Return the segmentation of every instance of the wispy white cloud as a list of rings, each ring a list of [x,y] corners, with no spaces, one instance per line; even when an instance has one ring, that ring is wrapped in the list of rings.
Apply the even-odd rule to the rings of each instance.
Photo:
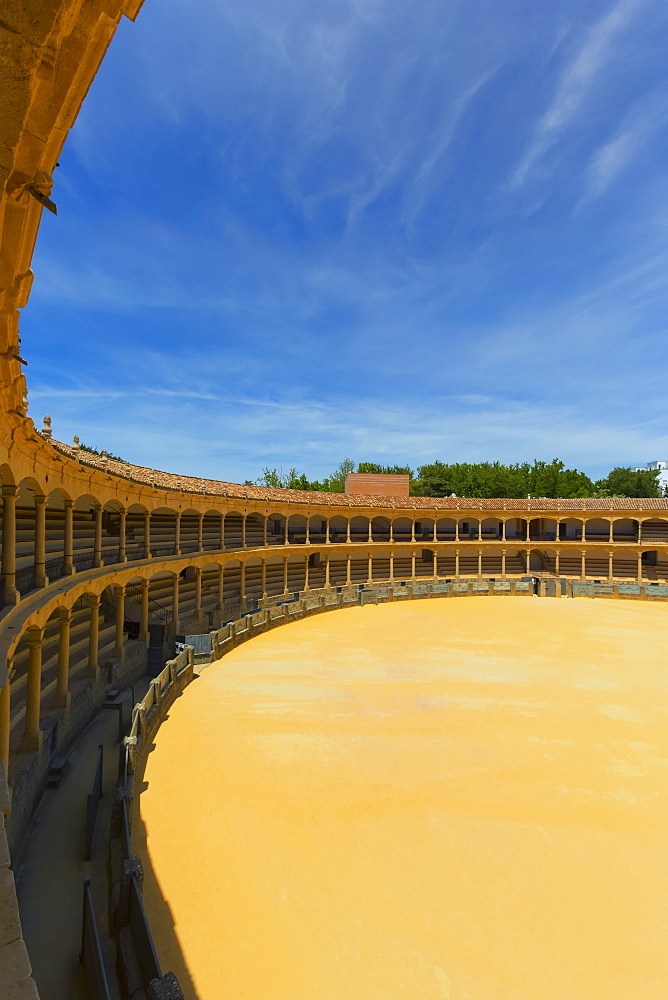
[[[514,171],[511,184],[515,187],[521,187],[569,125],[575,120],[616,54],[615,44],[643,5],[646,0],[618,0],[607,13],[588,29],[583,41],[560,75],[552,101],[536,125],[529,143]]]
[[[587,186],[581,204],[601,196],[608,188],[644,151],[648,143],[668,122],[668,91],[663,87],[635,101],[630,110],[625,116],[620,127],[613,136],[594,153],[590,160],[587,170]]]

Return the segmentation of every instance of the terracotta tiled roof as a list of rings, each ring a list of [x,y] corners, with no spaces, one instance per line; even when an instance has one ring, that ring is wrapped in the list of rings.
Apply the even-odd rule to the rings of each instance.
[[[504,498],[492,499],[366,496],[250,486],[214,480],[177,475],[110,459],[104,461],[101,457],[51,439],[52,446],[61,453],[73,459],[77,458],[82,464],[142,485],[185,493],[265,502],[272,501],[280,505],[290,504],[389,509],[402,509],[457,511],[493,510],[546,512],[553,511],[668,511],[668,498],[640,498],[520,499]]]

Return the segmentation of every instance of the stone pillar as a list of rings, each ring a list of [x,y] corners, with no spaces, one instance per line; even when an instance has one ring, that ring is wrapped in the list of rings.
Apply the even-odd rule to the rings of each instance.
[[[330,588],[330,560],[329,555],[325,555],[325,587]]]
[[[12,663],[9,659],[7,663],[8,673],[6,684],[0,690],[0,765],[4,764],[5,768],[5,772],[8,774],[11,718],[11,685]]]
[[[120,513],[119,536],[119,554],[118,559],[119,563],[123,563],[127,562],[126,547],[126,521],[127,513],[125,509],[121,509]]]
[[[59,635],[56,688],[53,704],[55,708],[69,708],[70,701],[69,682],[70,638],[70,631],[72,619],[72,611],[65,609],[59,609]]]
[[[639,551],[637,554],[637,580],[638,584],[642,584],[643,577],[642,564],[642,552]]]
[[[611,518],[609,526],[609,543],[613,543],[614,541],[614,522]]]
[[[502,551],[502,580],[506,580],[506,551],[504,548]],[[505,521],[504,526],[505,528]]]
[[[325,520],[325,544],[330,544],[330,532],[329,527],[330,523],[330,519],[328,516]]]
[[[586,522],[584,518],[582,521],[582,540],[586,542]]]
[[[411,579],[415,580],[416,574],[416,555],[415,550],[412,550],[411,555]],[[414,530],[413,535],[414,537]],[[414,521],[413,524],[414,526]]]
[[[369,543],[373,543],[372,521],[372,517],[369,517],[368,532],[368,541]]]
[[[47,583],[45,571],[46,547],[46,501],[45,497],[39,496],[35,496],[35,523],[34,556],[35,585],[37,588],[44,587]]]
[[[268,542],[268,516],[265,514],[263,524],[263,547],[267,548]]]
[[[224,565],[219,565],[218,572],[218,591],[217,610],[222,612],[224,604]]]
[[[643,523],[639,518],[638,523],[638,543],[642,542],[642,525]]]
[[[394,544],[394,523],[393,519],[390,519],[390,540],[389,538],[390,544]]]
[[[146,512],[144,516],[144,559],[151,559],[150,536],[150,513]]]
[[[125,586],[121,585],[116,588],[116,608],[115,631],[115,640],[114,655],[123,662],[125,658],[124,629],[125,611]]]
[[[100,598],[98,595],[89,595],[90,611],[88,661],[86,671],[86,676],[95,678],[99,677],[98,647],[99,643],[99,620]]]
[[[241,545],[242,548],[246,548],[246,521],[247,515],[244,513],[242,516],[242,522]]]
[[[351,541],[351,533],[350,529],[351,523],[351,519],[349,516],[347,519],[347,530],[346,541],[349,545]]]
[[[28,751],[40,751],[44,735],[40,729],[42,656],[42,630],[38,628],[31,628],[28,632],[28,642],[29,654],[26,689],[26,706],[24,728],[20,749]]]
[[[455,578],[458,579],[460,575],[460,550],[456,550],[455,555]]]
[[[480,581],[482,578],[482,551],[480,548],[478,551],[478,580]]]
[[[263,599],[267,597],[267,568],[266,559],[263,559],[261,565],[261,591]],[[266,518],[265,520],[265,531],[266,529]]]
[[[285,519],[285,525],[284,544],[287,545],[289,544],[289,524],[290,516],[286,514]]]
[[[434,520],[433,539],[435,543],[438,541],[438,532],[437,528],[438,520],[436,517]]]
[[[16,507],[17,489],[12,486],[2,486],[3,506],[2,535],[2,571],[4,578],[4,587],[3,604],[8,605],[14,605],[19,603],[20,595],[16,588]]]
[[[525,550],[526,571],[526,575],[531,575],[531,559],[530,561],[531,549]]]
[[[172,592],[172,622],[174,633],[179,633],[179,617],[180,613],[179,602],[179,573],[173,573]]]
[[[310,520],[311,520],[310,516],[306,516],[306,527],[305,544],[310,546]]]
[[[389,577],[390,581],[394,581],[394,554],[391,550],[389,558]]]
[[[220,516],[219,541],[219,549],[222,551],[224,548],[224,515]]]
[[[560,520],[555,518],[555,542],[559,542],[560,532]]]
[[[309,558],[307,555],[305,558],[305,577],[304,590],[307,591],[310,589],[309,584]],[[308,531],[308,526],[307,529]]]
[[[586,581],[586,550],[581,550],[581,577],[582,581]]]
[[[93,562],[93,566],[97,568],[103,566],[102,555],[102,506],[98,504],[93,505],[94,517],[94,539]]]
[[[373,558],[370,552],[368,555],[368,583],[371,584],[373,583]]]
[[[285,595],[288,591],[288,558],[284,556],[283,563],[283,592]],[[287,530],[287,521],[286,523],[286,532]]]
[[[141,583],[141,596],[140,629],[139,639],[148,646],[150,640],[149,623],[149,580],[143,579]]]
[[[202,613],[202,572],[201,567],[197,566],[195,569],[195,616],[198,622]]]
[[[349,553],[347,553],[346,558],[346,584],[349,585],[351,584],[351,558]]]
[[[460,541],[459,529],[459,525],[460,523],[458,518],[455,523],[456,528],[455,533],[455,541],[458,542]]]
[[[416,541],[415,528],[415,520],[414,518],[411,522],[411,542],[415,542]]]
[[[478,529],[477,538],[478,542],[482,540],[482,520],[480,517],[477,521]]]
[[[200,512],[198,515],[198,524],[197,547],[197,551],[202,553],[203,549],[203,522],[204,514]]]
[[[501,523],[502,523],[502,530],[501,539],[504,543],[506,540],[506,519],[503,519]]]
[[[609,551],[608,556],[608,581],[611,585],[613,581],[613,555],[614,555],[613,551]]]
[[[73,505],[71,500],[66,499],[64,502],[64,553],[65,575],[72,575],[74,572],[73,557]]]
[[[555,552],[555,576],[560,577],[560,553],[558,549]]]
[[[181,512],[177,511],[175,515],[175,545],[174,549],[176,555],[181,555]]]

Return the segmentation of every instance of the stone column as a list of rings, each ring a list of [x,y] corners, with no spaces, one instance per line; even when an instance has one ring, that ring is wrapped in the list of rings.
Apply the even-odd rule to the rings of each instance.
[[[638,543],[642,542],[642,526],[643,522],[639,518],[638,523]]]
[[[455,578],[458,579],[460,575],[460,550],[456,550],[455,555]]]
[[[98,679],[99,673],[98,651],[99,639],[99,620],[100,598],[98,595],[89,595],[90,611],[88,661],[86,671],[86,676]]]
[[[530,559],[531,549],[525,550],[526,570],[526,575],[531,575],[531,570]]]
[[[180,613],[179,602],[179,573],[173,573],[172,590],[172,623],[175,634],[179,632],[179,617]]]
[[[35,496],[35,523],[34,556],[35,585],[37,588],[44,587],[47,583],[45,571],[46,549],[46,501],[45,497],[39,496]]]
[[[608,556],[608,581],[611,585],[613,582],[613,555],[614,555],[613,551],[609,551]]]
[[[263,524],[263,547],[267,548],[268,542],[268,516],[265,514]]]
[[[202,613],[202,572],[201,567],[197,566],[195,569],[195,616],[198,622]]]
[[[555,542],[559,542],[560,528],[560,523],[559,519],[555,518]]]
[[[351,533],[350,529],[351,525],[351,519],[349,516],[347,519],[347,530],[346,541],[349,545],[351,541]]]
[[[614,541],[614,522],[611,518],[609,526],[609,543],[613,543]]]
[[[0,765],[4,764],[5,768],[5,773],[8,773],[11,718],[11,685],[12,663],[9,659],[7,663],[8,673],[6,683],[0,690]]]
[[[459,525],[460,523],[458,517],[455,523],[456,530],[455,531],[455,541],[458,542],[460,541],[459,529]]]
[[[69,708],[70,701],[69,682],[70,640],[70,633],[72,618],[72,612],[67,609],[59,609],[59,635],[56,688],[53,704],[55,708]]]
[[[16,507],[17,489],[12,486],[2,486],[3,506],[2,543],[2,572],[4,576],[4,604],[9,605],[19,604],[20,596],[16,588]]]
[[[175,515],[175,555],[182,555],[181,548],[181,512],[177,511]]]
[[[325,587],[330,588],[330,560],[329,555],[325,555]]]
[[[506,519],[503,519],[501,523],[502,523],[502,530],[501,539],[504,543],[506,540]]]
[[[198,524],[197,547],[197,551],[202,553],[203,549],[203,522],[204,514],[200,512],[198,515]]]
[[[586,581],[586,550],[581,550],[581,577],[582,581]]]
[[[242,522],[241,545],[242,548],[246,548],[246,521],[247,515],[244,513],[242,516]]]
[[[266,559],[263,559],[261,565],[261,589],[263,600],[267,595],[267,568]],[[266,518],[265,520],[265,529],[266,527]]]
[[[240,562],[240,600],[245,603],[246,597],[246,567],[245,562]]]
[[[555,552],[555,576],[560,577],[560,553],[558,549]]]
[[[368,541],[369,543],[373,543],[372,521],[372,517],[369,517],[368,532]]]
[[[582,540],[586,542],[586,520],[582,518]]]
[[[389,558],[389,578],[391,582],[394,580],[394,554],[391,550]]]
[[[414,517],[411,523],[411,542],[415,542],[416,541],[415,528],[415,520]]]
[[[126,545],[126,521],[127,513],[125,509],[121,509],[120,513],[119,536],[119,552],[118,559],[119,563],[123,563],[127,562]]]
[[[310,516],[306,516],[306,527],[305,544],[310,546],[310,520],[311,520]]]
[[[482,551],[480,548],[478,551],[478,580],[480,581],[482,578]]]
[[[125,658],[124,629],[125,611],[125,586],[121,585],[116,588],[116,608],[115,631],[115,640],[114,655],[123,662]]]
[[[325,520],[325,544],[330,544],[330,531],[329,527],[330,523],[330,519],[328,516]]]
[[[411,579],[415,581],[416,573],[416,555],[415,550],[412,550],[411,555]]]
[[[144,516],[144,559],[151,559],[150,536],[150,512],[146,512]]]
[[[224,515],[220,516],[219,541],[219,549],[222,551],[224,548]]]
[[[103,566],[102,555],[102,506],[98,504],[93,505],[94,517],[94,539],[93,562],[93,566],[97,568]]]
[[[390,544],[394,544],[394,520],[390,518]]]
[[[290,516],[286,514],[285,519],[285,525],[284,532],[285,530],[284,539],[284,544],[287,545],[289,544],[289,524]]]
[[[222,612],[224,604],[224,565],[219,565],[218,572],[218,591],[217,610]]]
[[[643,577],[642,562],[642,552],[637,552],[637,580],[638,584],[642,584]]]
[[[346,556],[346,584],[349,585],[351,584],[351,558],[349,552]]]
[[[285,595],[288,591],[288,557],[286,556],[283,560],[283,592]]]
[[[370,552],[368,555],[368,583],[371,584],[373,583],[373,558]]]
[[[506,580],[506,551],[504,548],[502,551],[502,580]],[[505,521],[504,524],[505,527]]]
[[[309,584],[309,558],[307,555],[305,558],[305,577],[304,590],[307,591],[310,589]]]
[[[31,628],[28,632],[28,645],[29,653],[26,690],[26,706],[24,728],[21,744],[21,749],[27,751],[40,751],[43,739],[43,734],[40,728],[41,694],[42,652],[42,630],[38,628]]]
[[[149,622],[149,580],[143,579],[141,583],[141,595],[140,632],[139,639],[148,646],[150,641]]]
[[[478,531],[477,536],[477,540],[480,541],[482,540],[482,520],[483,519],[479,518],[477,519]]]
[[[73,505],[71,500],[66,499],[64,502],[64,553],[65,575],[72,575],[74,572],[73,557]]]

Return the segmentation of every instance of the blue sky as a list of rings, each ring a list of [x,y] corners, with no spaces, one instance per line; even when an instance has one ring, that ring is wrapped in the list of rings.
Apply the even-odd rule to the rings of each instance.
[[[313,479],[328,473],[345,456],[384,463],[559,458],[598,477],[612,466],[668,457],[668,175],[668,6],[661,0],[551,0],[281,0],[146,1],[135,25],[124,19],[71,133],[54,176],[58,218],[45,214],[34,259],[35,286],[21,323],[34,421],[51,412],[55,436],[70,442],[73,434],[139,464],[236,481],[257,478],[264,466],[297,467]]]

